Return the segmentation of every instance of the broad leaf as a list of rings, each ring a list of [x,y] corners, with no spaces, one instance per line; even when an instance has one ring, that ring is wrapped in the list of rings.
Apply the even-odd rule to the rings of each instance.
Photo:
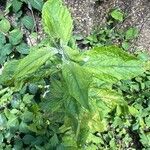
[[[16,45],[20,43],[23,37],[23,33],[18,29],[15,29],[11,31],[9,36],[9,40],[12,45]]]
[[[31,52],[29,55],[22,59],[17,61],[15,60],[11,61],[7,64],[6,65],[3,70],[2,73],[0,80],[0,84],[6,84],[8,85],[14,83],[12,82],[18,83],[15,81],[22,81],[20,80],[27,78],[29,74],[30,75],[38,70],[52,55],[55,54],[48,49],[46,48],[42,48],[36,51]]]
[[[0,84],[5,84],[9,85],[9,83],[12,79],[15,72],[15,70],[19,62],[20,61],[14,60],[13,60],[9,62],[5,65],[3,70],[2,71],[2,75],[0,75]]]
[[[93,72],[93,76],[99,78],[100,80],[108,82],[113,83],[117,82],[119,80],[126,79],[130,79],[141,74],[145,71],[144,64],[145,63],[134,56],[129,54],[125,52],[121,49],[115,46],[110,46],[108,47],[101,47],[95,48],[83,54],[85,58],[84,59],[85,62],[84,67],[86,67],[92,74]]]
[[[32,7],[40,11],[42,10],[43,4],[44,3],[43,0],[28,0]]]
[[[21,60],[20,61],[20,62],[17,67],[15,72],[14,77],[15,80],[19,79],[23,77],[25,77],[30,74],[33,73],[42,65],[53,55],[49,49],[45,48],[42,48],[36,51],[31,52],[30,54]]]
[[[49,0],[44,4],[42,12],[43,25],[46,33],[48,33],[53,43],[55,39],[60,39],[67,44],[71,36],[73,26],[72,23],[73,22],[70,14],[67,8],[62,4],[61,0]]]
[[[131,28],[127,30],[125,36],[126,39],[128,40],[135,39],[138,35],[139,32],[137,28]]]
[[[123,96],[114,90],[109,89],[105,88],[99,89],[95,88],[91,88],[90,91],[90,97],[93,98],[101,100],[110,108],[112,109],[116,107],[118,105],[127,106],[127,103],[124,101]]]
[[[123,14],[120,10],[116,9],[115,10],[111,12],[111,14],[112,18],[113,18],[118,21],[123,21],[124,14],[123,16]]]
[[[12,3],[13,10],[16,14],[21,8],[23,3],[17,0],[13,0]]]
[[[0,23],[0,32],[7,33],[10,29],[11,25],[10,27],[10,22],[6,19],[5,18],[1,20]]]
[[[88,99],[88,90],[90,82],[91,81],[90,78],[91,77],[89,73],[83,68],[77,64],[72,62],[68,62],[63,65],[63,70],[62,68],[63,74],[63,76],[67,84],[70,95],[74,97],[83,107],[88,108],[89,108]]]
[[[34,21],[33,17],[29,16],[25,16],[22,18],[22,22],[25,27],[29,30],[33,30],[35,25],[34,26]]]

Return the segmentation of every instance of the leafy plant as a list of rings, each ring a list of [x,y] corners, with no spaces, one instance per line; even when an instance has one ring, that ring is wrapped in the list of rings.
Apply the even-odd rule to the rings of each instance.
[[[84,47],[102,46],[105,46],[115,44],[120,46],[118,47],[122,47],[125,50],[131,50],[133,47],[133,40],[135,40],[138,36],[139,31],[138,30],[136,27],[124,28],[121,27],[121,29],[120,29],[121,23],[127,18],[123,17],[126,15],[119,9],[113,9],[115,10],[111,11],[107,18],[108,18],[106,24],[103,26],[99,27],[95,29],[94,30],[90,35],[85,38],[84,38],[81,36],[75,36],[75,37],[79,43],[79,46]]]
[[[63,4],[61,0],[49,0],[43,5],[42,16],[44,30],[47,34],[47,39],[36,46],[30,49],[29,55],[19,60],[11,60],[4,65],[4,68],[0,77],[0,83],[3,89],[0,92],[1,100],[0,127],[2,131],[0,135],[1,149],[21,149],[27,147],[35,149],[81,149],[86,148],[86,144],[94,138],[96,143],[97,138],[93,133],[106,131],[109,126],[108,117],[110,113],[115,112],[119,118],[120,117],[131,112],[132,107],[128,106],[126,101],[124,99],[122,93],[113,88],[113,84],[118,82],[121,80],[128,80],[144,73],[148,69],[149,62],[134,56],[123,51],[122,49],[115,46],[105,46],[92,48],[91,50],[83,52],[77,47],[72,37],[73,23],[71,16],[67,8]],[[12,45],[17,45],[20,41],[22,36],[16,28],[15,30],[10,32],[11,36],[17,35],[18,43],[12,38],[10,38]]]

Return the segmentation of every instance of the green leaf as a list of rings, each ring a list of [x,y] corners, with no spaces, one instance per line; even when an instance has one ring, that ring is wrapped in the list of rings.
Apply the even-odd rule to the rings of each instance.
[[[26,55],[24,54],[29,54],[29,47],[26,43],[23,43],[19,44],[17,47],[16,45],[16,50],[20,53]]]
[[[30,54],[21,60],[20,61],[17,67],[14,75],[14,79],[17,80],[21,78],[25,77],[30,74],[34,73],[38,69],[53,55],[51,51],[47,48],[42,48],[36,51],[31,52]]]
[[[7,33],[10,29],[11,25],[10,27],[10,24],[8,20],[4,18],[4,20],[3,18],[0,22],[0,31],[4,33]]]
[[[4,114],[2,113],[0,113],[0,129],[3,129],[5,126],[6,128],[7,120]]]
[[[122,48],[125,50],[128,50],[130,46],[128,42],[124,41],[122,44]]]
[[[70,40],[73,27],[72,22],[73,24],[73,21],[69,12],[67,8],[62,4],[61,0],[48,0],[44,5],[43,7],[42,14],[43,25],[46,33],[49,34],[50,37],[53,43],[56,40],[54,39],[59,39],[63,41],[64,43],[68,43],[69,39]]]
[[[94,98],[101,100],[106,103],[106,105],[113,109],[114,108],[118,105],[127,106],[127,104],[124,100],[123,96],[122,95],[118,93],[114,90],[103,88],[100,89],[96,88],[92,88],[90,92],[92,92],[92,95],[90,95]]]
[[[120,10],[116,9],[115,10],[111,12],[111,14],[112,18],[113,18],[118,21],[122,22],[123,20],[124,15],[123,14]]]
[[[25,94],[23,98],[23,102],[26,104],[31,103],[32,98],[33,100],[33,95]]]
[[[3,48],[3,46],[6,42],[6,39],[4,34],[0,33],[0,48]]]
[[[9,55],[12,51],[12,45],[8,43],[9,44],[5,44],[1,50],[0,48],[0,55],[5,56],[5,55]]]
[[[4,134],[0,133],[0,143],[1,145],[4,139],[3,135]]]
[[[29,16],[25,16],[22,18],[22,22],[25,27],[29,30],[33,30],[34,28],[34,21],[33,17]]]
[[[13,60],[9,62],[5,65],[3,70],[2,71],[2,75],[0,75],[0,84],[5,84],[9,85],[9,83],[12,79],[15,72],[15,70],[19,62],[20,61],[14,60]]]
[[[23,3],[17,0],[13,0],[12,3],[13,10],[16,14],[21,8]]]
[[[93,73],[93,76],[103,81],[113,83],[117,82],[119,80],[126,79],[130,79],[137,76],[141,74],[145,71],[144,64],[144,62],[134,56],[129,54],[125,52],[121,49],[115,46],[110,46],[106,47],[98,47],[86,52],[83,54],[84,58],[85,59],[83,59],[85,63],[83,66],[87,68],[89,71],[89,72]]]
[[[23,137],[22,141],[23,139],[24,144],[30,144],[35,141],[35,138],[31,135],[27,134]]]
[[[126,39],[129,40],[136,38],[138,35],[138,29],[136,28],[131,28],[127,30],[125,36]]]
[[[132,106],[127,107],[129,108],[129,111],[132,116],[136,116],[140,114],[139,113],[138,110],[134,107]]]
[[[20,43],[23,37],[23,33],[18,29],[16,29],[12,30],[9,34],[9,40],[12,45],[16,45]]]
[[[62,68],[63,74],[63,76],[67,84],[70,95],[74,97],[82,106],[88,109],[89,109],[88,94],[88,90],[91,79],[91,77],[89,73],[82,67],[77,64],[72,62],[68,62],[63,65],[63,70]]]
[[[40,11],[41,11],[44,3],[43,0],[28,0],[28,1],[31,5],[32,7]]]

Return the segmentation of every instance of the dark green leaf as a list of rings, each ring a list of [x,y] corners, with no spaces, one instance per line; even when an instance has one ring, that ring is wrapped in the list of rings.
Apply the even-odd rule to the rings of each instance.
[[[37,9],[37,10],[41,11],[44,3],[43,0],[29,0],[29,2],[33,8]]]
[[[25,54],[29,54],[29,47],[26,43],[22,43],[20,44],[16,47],[16,48],[18,52],[25,55]]]
[[[23,139],[24,144],[30,144],[35,141],[35,138],[31,135],[28,134],[24,136]]]
[[[33,30],[34,28],[34,21],[33,17],[29,16],[25,16],[22,18],[22,22],[25,27],[29,30]]]
[[[13,10],[16,14],[21,8],[23,3],[17,0],[13,0],[12,2]]]

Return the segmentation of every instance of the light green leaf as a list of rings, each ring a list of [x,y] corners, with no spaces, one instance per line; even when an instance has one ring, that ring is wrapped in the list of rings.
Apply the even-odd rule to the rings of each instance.
[[[96,112],[91,115],[91,119],[89,120],[88,125],[90,129],[90,130],[92,133],[97,132],[105,132],[103,131],[107,130],[107,124],[103,119],[102,121],[98,111],[96,110],[94,111]]]
[[[91,77],[89,73],[82,67],[77,64],[72,62],[68,62],[63,65],[63,70],[62,68],[63,74],[63,76],[67,84],[70,95],[74,97],[83,107],[88,108],[89,108],[88,95],[88,90],[91,79],[90,79]]]
[[[10,27],[10,24],[8,20],[4,18],[4,20],[3,18],[0,22],[0,32],[7,33],[10,29],[11,25]]]
[[[127,104],[124,100],[123,96],[114,90],[103,88],[100,89],[96,88],[91,88],[90,93],[90,97],[101,100],[108,106],[112,109],[116,107],[118,105],[127,106]]]
[[[16,45],[20,43],[23,37],[23,33],[18,29],[15,29],[11,31],[9,36],[9,40],[12,45]]]
[[[69,12],[67,8],[62,4],[61,0],[49,0],[44,4],[42,12],[43,25],[46,33],[48,33],[53,43],[55,39],[60,39],[67,44],[71,36],[73,26],[72,23],[73,21]]]
[[[136,38],[138,36],[138,32],[139,33],[137,28],[131,28],[127,30],[125,36],[126,39],[129,40]]]
[[[93,72],[93,76],[99,78],[100,80],[112,83],[116,82],[119,80],[126,79],[130,79],[141,74],[145,71],[144,64],[145,63],[134,56],[129,54],[125,52],[121,49],[115,46],[109,46],[107,47],[98,47],[84,53],[84,60],[85,64],[83,66],[87,68],[92,74]]]
[[[131,45],[127,42],[125,40],[122,44],[122,48],[125,50],[128,50],[130,46]]]
[[[53,55],[49,49],[45,48],[42,48],[38,50],[30,53],[30,54],[21,60],[20,61],[20,62],[17,67],[14,75],[14,79],[17,80],[21,78],[23,78],[32,73],[33,73],[39,68]]]
[[[111,12],[111,14],[112,18],[113,18],[118,21],[121,21],[122,23],[124,15],[123,14],[120,10],[116,9],[115,10]]]
[[[135,116],[139,115],[139,114],[138,110],[134,107],[132,106],[128,106],[130,114],[133,116]]]

